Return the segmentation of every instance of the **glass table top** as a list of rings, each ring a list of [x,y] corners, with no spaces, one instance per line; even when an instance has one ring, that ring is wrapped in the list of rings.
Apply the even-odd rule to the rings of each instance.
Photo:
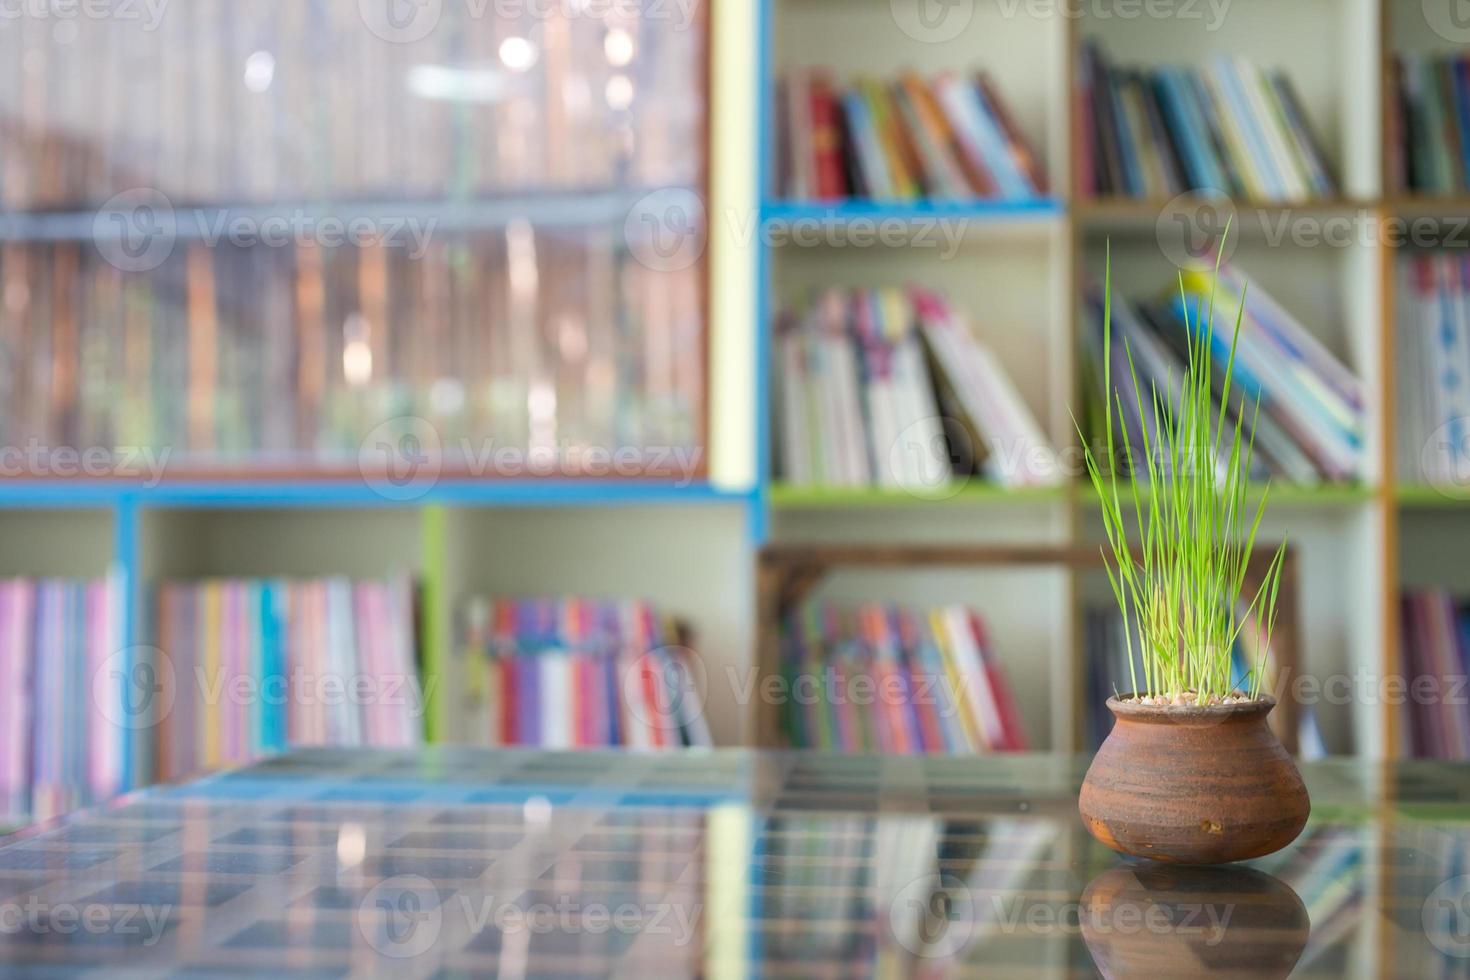
[[[1377,977],[1470,976],[1470,767],[1425,763],[1378,766],[1343,760],[1304,765],[1314,817],[1297,843],[1270,858],[1218,869],[1180,869],[1121,860],[1085,835],[1074,807],[1085,761],[1051,755],[879,759],[731,750],[672,755],[435,749],[408,752],[306,750],[185,785],[157,788],[0,841],[0,977],[634,976],[639,977]]]

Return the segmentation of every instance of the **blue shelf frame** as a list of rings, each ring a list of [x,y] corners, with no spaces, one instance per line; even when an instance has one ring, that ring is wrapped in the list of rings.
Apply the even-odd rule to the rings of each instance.
[[[1004,223],[1045,220],[1065,217],[1068,210],[1062,201],[1051,196],[1013,200],[994,199],[894,201],[841,200],[832,202],[769,200],[761,204],[762,226],[780,225],[796,221],[816,221],[838,224],[861,220],[917,222],[938,219],[962,220],[980,223]]]

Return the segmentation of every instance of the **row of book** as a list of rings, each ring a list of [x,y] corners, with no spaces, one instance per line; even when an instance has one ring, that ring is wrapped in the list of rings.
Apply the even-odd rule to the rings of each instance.
[[[776,97],[778,193],[786,199],[827,201],[854,198],[889,201],[980,198],[1031,199],[1047,193],[1045,170],[990,77],[982,71],[970,79],[952,71],[927,79],[912,70],[889,82],[866,76],[844,86],[827,69],[794,70],[778,80]]]
[[[1149,445],[1157,445],[1154,405],[1166,414],[1178,406],[1191,329],[1201,333],[1213,301],[1213,329],[1209,332],[1216,404],[1228,399],[1227,424],[1233,426],[1238,413],[1245,411],[1243,432],[1255,424],[1253,478],[1279,477],[1300,485],[1361,479],[1364,455],[1365,401],[1362,381],[1307,328],[1237,266],[1222,266],[1217,287],[1211,273],[1185,272],[1183,290],[1167,288],[1155,301],[1133,302],[1112,293],[1111,383],[1121,396],[1112,408],[1115,422],[1120,409],[1134,458],[1113,460],[1112,465],[1146,475],[1145,426],[1149,429]],[[1086,429],[1091,446],[1104,444],[1104,297],[1101,288],[1092,288],[1085,299],[1090,328],[1084,331],[1083,348],[1091,369],[1084,377]],[[1230,391],[1225,392],[1225,372],[1238,314],[1242,323]],[[1130,370],[1130,356],[1143,391],[1135,391]],[[1167,459],[1154,462],[1167,470]],[[1219,451],[1228,452],[1228,438]]]
[[[783,727],[790,746],[848,753],[920,754],[968,754],[1025,750],[1028,744],[1020,710],[981,616],[960,605],[915,610],[896,604],[869,603],[847,606],[831,603],[811,603],[792,611],[781,625],[781,655]]]
[[[1419,194],[1444,194],[1465,193],[1470,187],[1470,57],[1413,52],[1395,56],[1391,70],[1393,88],[1388,117],[1389,172],[1387,182],[1390,187]]]
[[[129,730],[125,700],[136,695],[128,687],[131,681],[113,653],[120,650],[119,603],[113,584],[105,580],[0,580],[0,822],[25,823],[29,814],[43,820],[94,801],[105,800],[128,785]]]
[[[694,184],[701,176],[705,94],[691,80],[703,76],[704,32],[680,27],[685,15],[696,23],[703,10],[682,3],[679,18],[641,2],[582,8],[497,4],[489,11],[463,3],[414,5],[401,11],[326,0],[198,0],[182,10],[144,4],[130,7],[130,16],[15,16],[0,31],[0,140],[7,149],[0,173],[0,203],[12,210],[86,208],[134,186],[156,188],[181,203],[378,198],[462,197],[513,192]]]
[[[371,436],[388,420],[412,420],[415,453],[450,466],[491,468],[494,449],[534,450],[572,468],[578,450],[595,446],[610,453],[662,446],[696,451],[703,436],[704,381],[702,284],[697,270],[654,272],[630,255],[620,230],[548,231],[517,223],[501,233],[432,235],[412,248],[405,242],[273,247],[225,242],[181,244],[157,269],[126,273],[91,249],[70,243],[0,245],[0,445],[168,451],[171,465],[205,468],[246,462],[295,468],[357,466]]]
[[[1216,56],[1206,68],[1164,67],[1145,69],[1114,66],[1094,38],[1080,48],[1076,85],[1079,185],[1085,194],[1160,200],[1191,190],[1220,192],[1233,198],[1260,201],[1300,201],[1336,194],[1337,186],[1328,158],[1314,135],[1293,84],[1285,71],[1262,69],[1241,57]]]
[[[965,316],[938,293],[922,288],[827,289],[803,315],[784,314],[777,328],[776,417],[777,472],[781,478],[795,485],[898,487],[916,492],[936,489],[975,472],[1006,486],[1048,485],[1060,479],[1056,455],[1039,423],[992,351],[979,340]]]
[[[1084,640],[1088,713],[1084,720],[1086,744],[1097,750],[1112,730],[1114,719],[1105,706],[1107,699],[1117,694],[1133,693],[1135,683],[1144,684],[1140,663],[1140,640],[1135,627],[1129,628],[1115,604],[1088,605],[1084,612]],[[1242,609],[1245,623],[1232,650],[1232,684],[1239,690],[1249,690],[1258,664],[1263,668],[1260,690],[1274,695],[1280,701],[1289,694],[1291,671],[1283,667],[1277,650],[1266,645],[1266,638],[1252,617]],[[1327,753],[1318,721],[1310,706],[1302,705],[1298,707],[1297,727],[1294,740],[1299,757],[1306,759],[1323,758]],[[1278,711],[1269,720],[1280,738],[1286,739],[1285,713]],[[1134,660],[1134,670],[1129,672],[1130,649]]]
[[[607,747],[658,749],[713,745],[703,710],[704,700],[686,630],[645,601],[578,598],[475,598],[465,602],[460,622],[461,716],[467,722],[467,738],[476,744],[537,746],[560,749]]]
[[[156,630],[159,652],[151,670],[159,681],[159,717],[154,718],[156,779],[175,780],[250,761],[295,746],[411,747],[422,742],[425,698],[416,663],[414,590],[410,580],[356,581],[336,577],[316,580],[234,579],[164,583],[158,588]]]
[[[1412,485],[1426,484],[1451,489],[1470,486],[1470,258],[1448,251],[1401,255],[1397,269],[1396,311],[1398,472],[1403,481]]]
[[[1465,677],[1470,673],[1470,603],[1463,597],[1442,589],[1406,591],[1401,599],[1402,667],[1408,689],[1402,703],[1406,749],[1413,758],[1470,759],[1470,699],[1466,693]]]
[[[1037,958],[1040,948],[1061,939],[1060,931],[1038,930],[1018,956],[1016,938],[1006,922],[1007,905],[999,897],[1012,895],[1053,860],[1064,837],[1064,825],[1054,820],[1011,815],[952,822],[926,814],[887,812],[881,816],[809,815],[788,812],[770,816],[755,844],[760,872],[750,898],[752,919],[760,923],[757,972],[817,976],[915,975],[935,979],[963,974],[960,955],[970,964],[985,957],[988,943],[995,943],[994,955],[1026,963],[1030,974],[1048,975]]]

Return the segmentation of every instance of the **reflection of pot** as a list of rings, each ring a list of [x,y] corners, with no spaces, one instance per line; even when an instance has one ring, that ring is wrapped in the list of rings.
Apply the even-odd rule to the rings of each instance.
[[[1211,864],[1250,859],[1271,853],[1292,842],[1305,825],[1311,805],[1296,766],[1266,722],[1276,701],[1266,695],[1252,702],[1194,707],[1144,705],[1130,695],[1106,702],[1117,721],[1085,775],[1078,806],[1088,831],[1105,846],[1129,855],[1190,864]]]
[[[1110,980],[1199,977],[1284,978],[1291,973],[1307,942],[1311,923],[1302,901],[1288,885],[1273,876],[1245,867],[1198,867],[1129,862],[1109,870],[1094,878],[1082,895],[1080,923],[1084,940],[1100,972]]]

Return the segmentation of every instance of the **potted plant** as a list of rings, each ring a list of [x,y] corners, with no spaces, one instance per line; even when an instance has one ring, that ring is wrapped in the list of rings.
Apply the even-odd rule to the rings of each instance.
[[[1279,546],[1241,616],[1237,614],[1270,487],[1252,510],[1247,503],[1258,404],[1247,405],[1242,395],[1230,420],[1228,407],[1242,318],[1238,315],[1219,379],[1213,357],[1213,294],[1189,316],[1189,297],[1180,278],[1188,353],[1183,377],[1151,385],[1146,407],[1129,348],[1124,346],[1146,445],[1134,447],[1123,419],[1123,402],[1111,381],[1111,256],[1105,289],[1104,372],[1106,472],[1083,437],[1087,471],[1100,500],[1107,576],[1124,619],[1132,692],[1111,697],[1106,704],[1117,721],[1085,775],[1078,806],[1089,833],[1116,852],[1165,861],[1212,865],[1276,852],[1296,838],[1306,822],[1310,800],[1294,763],[1266,722],[1276,700],[1261,690],[1264,663],[1257,663],[1241,690],[1232,685],[1231,651],[1248,617],[1260,622],[1269,648],[1285,545]],[[1146,466],[1147,485],[1135,462],[1129,486],[1119,486],[1115,429],[1121,430],[1124,459],[1140,453]],[[1218,410],[1212,395],[1217,380],[1223,380]]]

